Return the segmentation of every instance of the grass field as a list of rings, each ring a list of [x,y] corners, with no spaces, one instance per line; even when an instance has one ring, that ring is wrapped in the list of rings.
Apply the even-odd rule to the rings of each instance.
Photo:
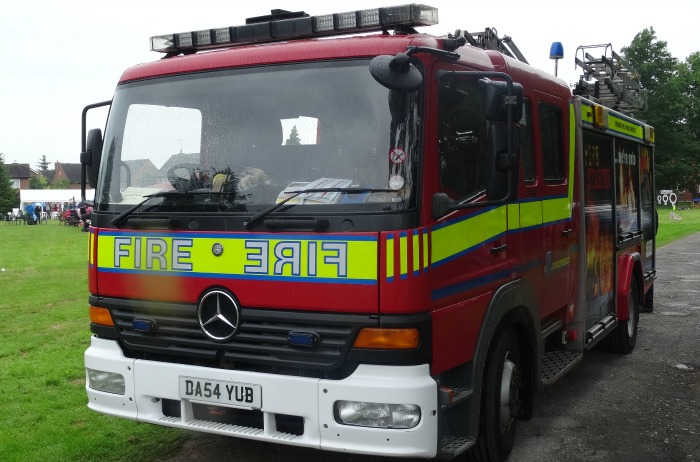
[[[661,207],[658,209],[659,223],[659,228],[657,236],[657,247],[661,247],[669,243],[700,231],[700,209],[678,210],[674,211],[669,207]],[[679,220],[671,218],[671,212],[681,219]]]
[[[87,309],[87,282],[86,278],[87,234],[54,221],[44,225],[31,226],[0,223],[0,287],[0,462],[150,461],[178,448],[188,434],[180,431],[104,416],[88,410],[86,402],[83,354],[88,345],[90,336]],[[700,210],[675,211],[682,220],[670,220],[670,209],[659,209],[658,247],[700,230]]]
[[[86,402],[83,354],[89,343],[90,336],[87,306],[87,233],[51,221],[44,225],[34,226],[0,223],[0,279],[0,461],[7,462],[147,461],[174,449],[184,436],[184,432],[104,416],[88,410]]]

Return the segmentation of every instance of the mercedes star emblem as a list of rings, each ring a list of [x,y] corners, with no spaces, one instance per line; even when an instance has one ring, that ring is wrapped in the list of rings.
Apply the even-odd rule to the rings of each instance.
[[[239,325],[240,317],[240,309],[238,304],[234,298],[226,292],[221,290],[211,290],[204,295],[199,304],[197,312],[197,317],[201,328],[205,335],[211,339],[219,342],[226,341],[235,335]]]

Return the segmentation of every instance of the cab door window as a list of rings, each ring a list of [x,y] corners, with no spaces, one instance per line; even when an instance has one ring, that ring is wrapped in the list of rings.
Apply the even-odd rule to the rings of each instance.
[[[528,183],[534,182],[536,178],[534,155],[532,140],[531,110],[529,101],[523,99],[523,107],[522,116],[519,124],[521,128],[520,133],[520,158],[522,169],[523,180]]]
[[[548,183],[561,183],[564,179],[564,163],[563,148],[562,125],[562,116],[560,108],[546,104],[539,104],[540,138],[543,162],[543,170],[544,180]]]
[[[486,146],[486,120],[483,115],[482,96],[474,80],[444,80],[440,82],[438,101],[438,134],[440,189],[451,198],[456,200],[477,195],[485,190]]]

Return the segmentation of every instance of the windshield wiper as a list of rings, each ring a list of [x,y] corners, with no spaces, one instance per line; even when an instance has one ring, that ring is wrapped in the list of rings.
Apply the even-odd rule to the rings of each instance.
[[[328,193],[337,192],[349,194],[358,194],[374,192],[396,192],[395,190],[389,189],[359,188],[348,188],[338,187],[334,188],[322,188],[302,189],[288,193],[291,194],[283,200],[257,213],[242,224],[246,230],[252,229],[258,221],[280,208],[299,195],[309,193]]]
[[[169,190],[167,191],[160,191],[156,193],[145,196],[144,195],[145,199],[121,213],[114,218],[111,222],[113,227],[120,228],[124,221],[137,210],[145,204],[153,199],[162,197],[175,196],[180,196],[187,195],[192,193],[183,192],[174,190]]]

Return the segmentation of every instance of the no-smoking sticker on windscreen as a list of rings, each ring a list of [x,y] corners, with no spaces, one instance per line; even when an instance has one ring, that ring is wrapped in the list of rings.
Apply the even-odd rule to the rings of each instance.
[[[407,156],[404,150],[400,148],[394,148],[390,150],[389,154],[389,158],[392,163],[397,164],[401,164],[405,162]]]

